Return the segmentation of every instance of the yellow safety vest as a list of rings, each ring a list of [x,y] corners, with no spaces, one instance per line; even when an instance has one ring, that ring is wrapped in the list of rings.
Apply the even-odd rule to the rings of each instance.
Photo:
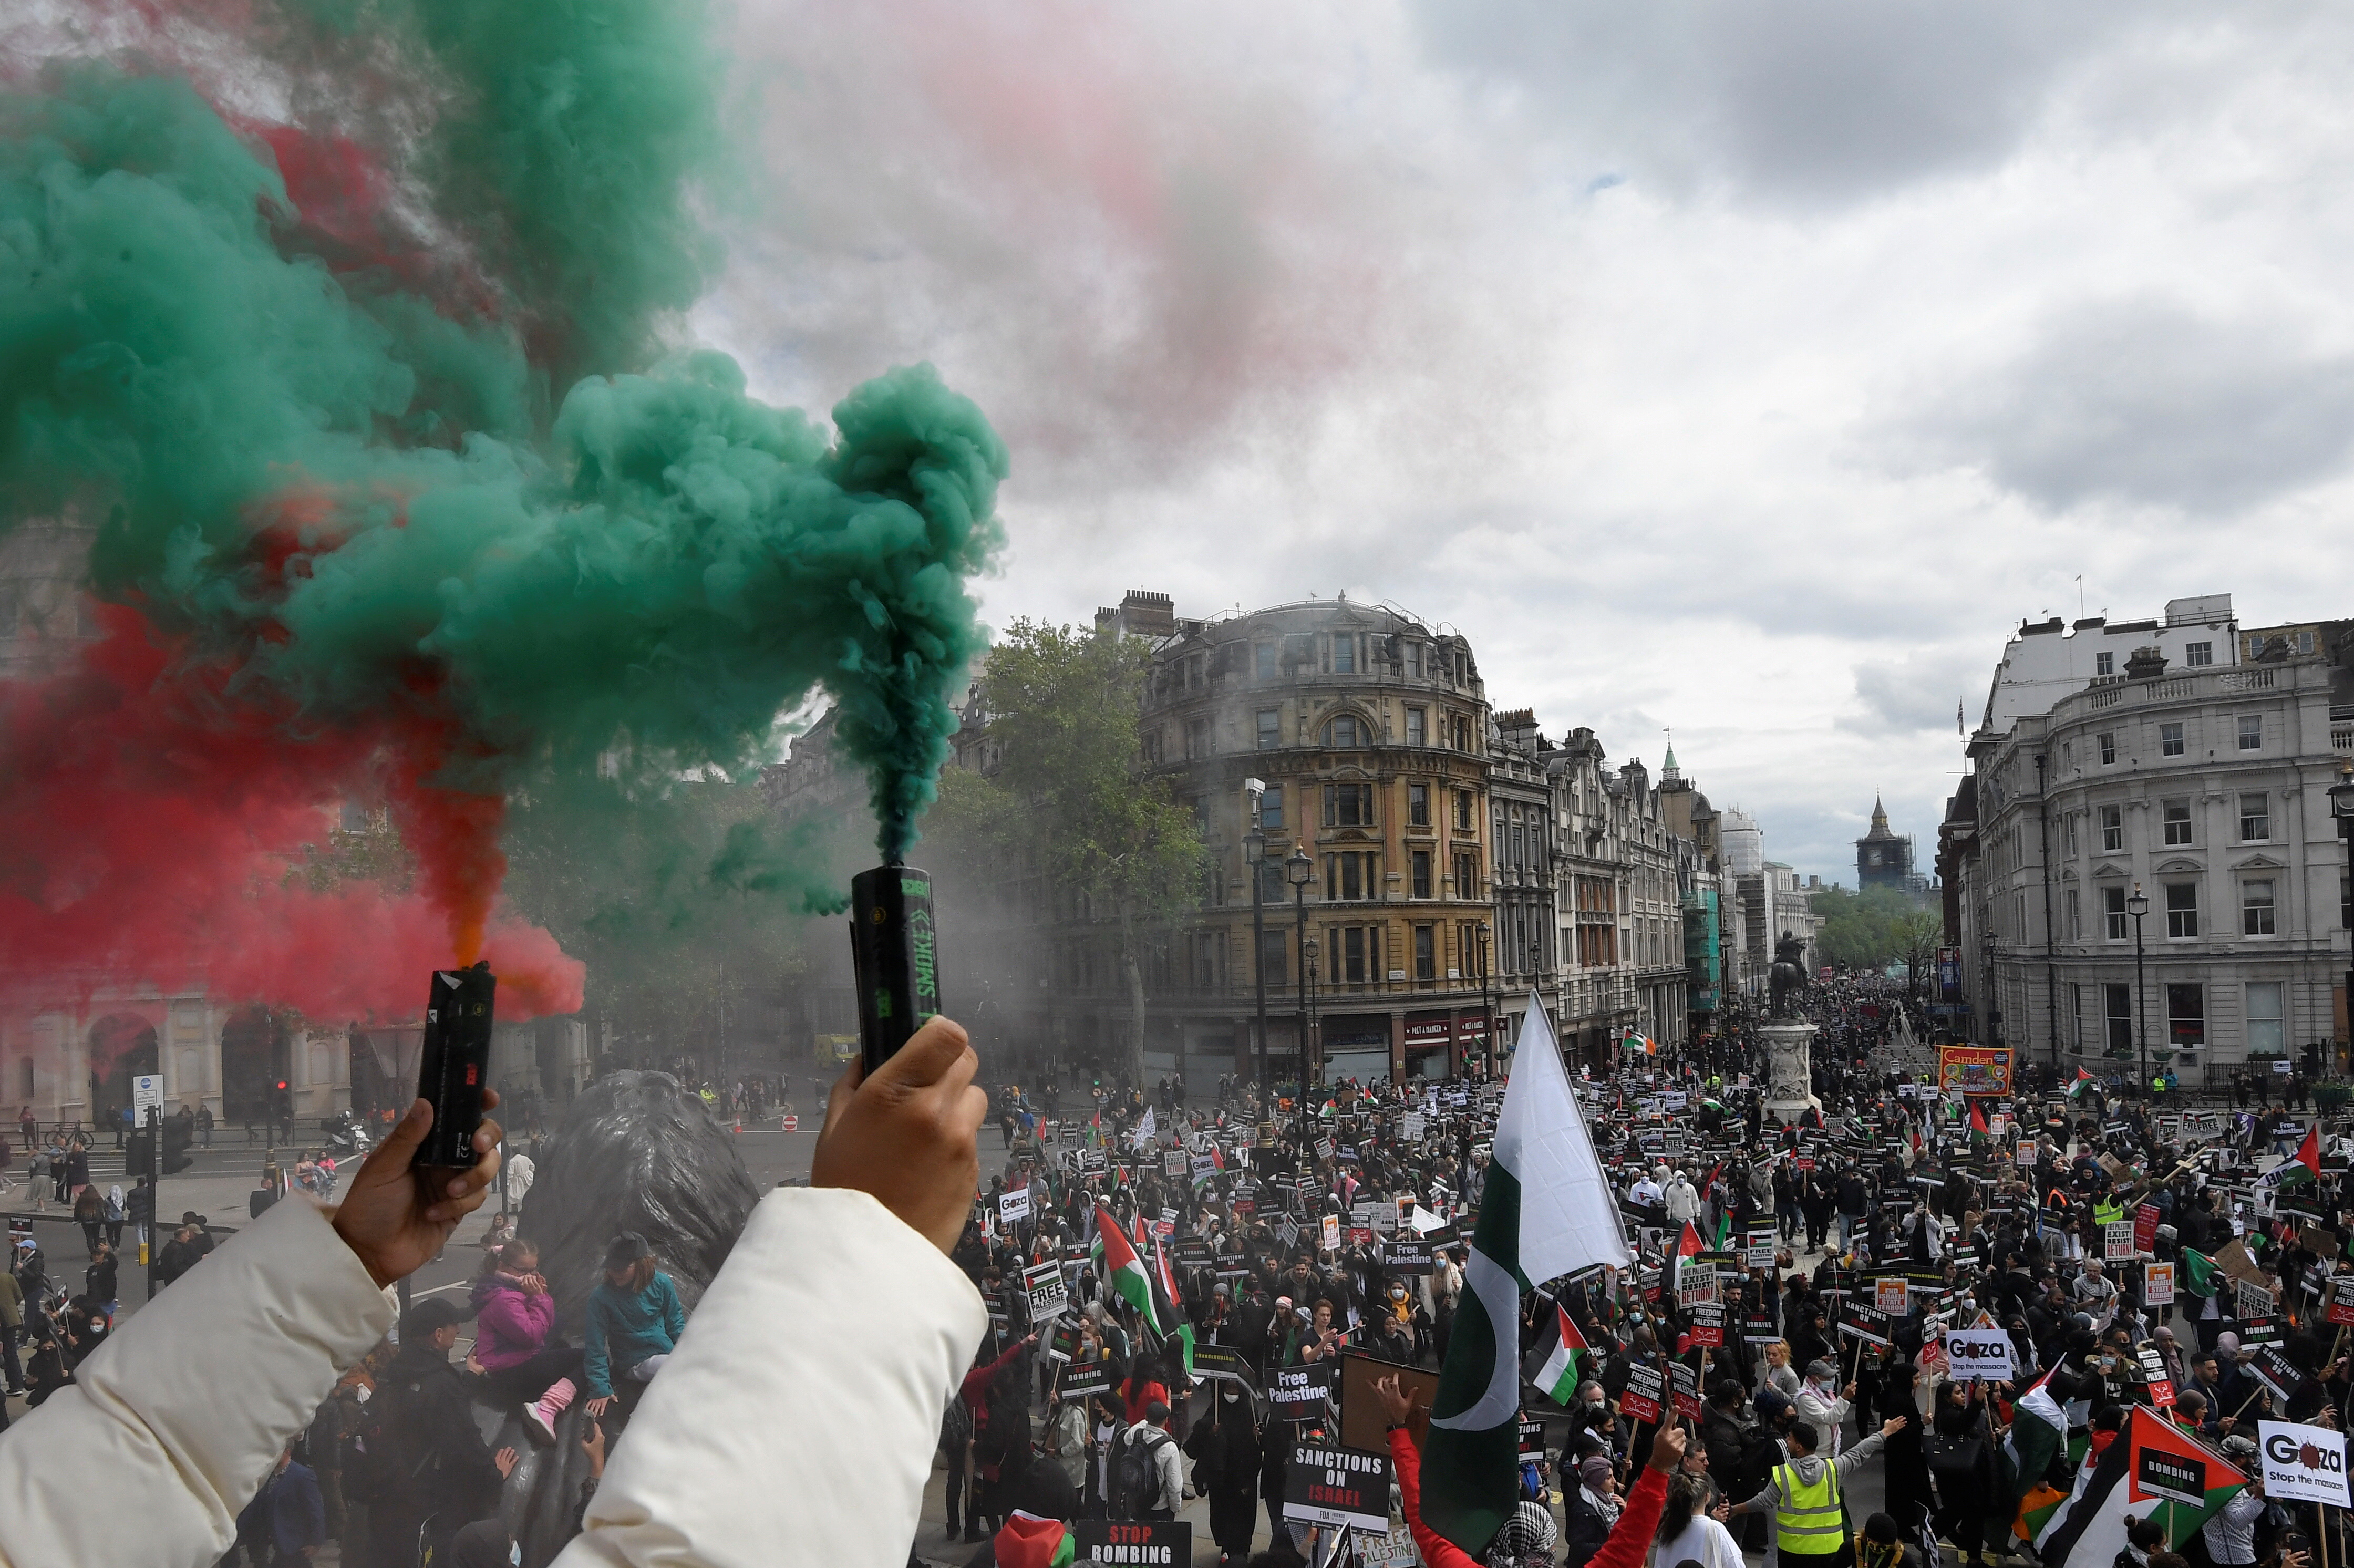
[[[1800,1482],[1795,1465],[1777,1466],[1774,1473],[1778,1499],[1776,1510],[1776,1545],[1780,1552],[1806,1555],[1828,1555],[1838,1552],[1846,1539],[1835,1461],[1827,1459],[1820,1478],[1810,1486]]]

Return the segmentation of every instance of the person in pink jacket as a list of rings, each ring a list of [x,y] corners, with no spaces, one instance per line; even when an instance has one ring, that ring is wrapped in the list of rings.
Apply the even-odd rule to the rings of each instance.
[[[548,1342],[557,1318],[554,1299],[538,1270],[538,1250],[531,1241],[515,1238],[497,1252],[492,1268],[475,1281],[472,1297],[477,1322],[475,1345],[468,1359],[468,1369],[481,1377],[486,1392],[502,1404],[524,1404],[525,1427],[542,1446],[555,1443],[554,1422],[578,1393],[574,1376],[583,1364],[582,1350]]]

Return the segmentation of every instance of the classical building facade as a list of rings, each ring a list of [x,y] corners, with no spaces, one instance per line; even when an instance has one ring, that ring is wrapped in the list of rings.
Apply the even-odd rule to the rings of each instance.
[[[1948,941],[1965,948],[1966,987],[1978,1033],[2062,1064],[2171,1065],[2187,1082],[2216,1081],[2244,1063],[2285,1057],[2344,1067],[2348,899],[2344,845],[2336,837],[2326,792],[2354,749],[2354,642],[2344,621],[2248,631],[2221,644],[2221,657],[2183,668],[2156,641],[2131,650],[2115,669],[2000,729],[1985,725],[1968,747],[1974,771],[1949,803],[1939,855],[1949,873]]]

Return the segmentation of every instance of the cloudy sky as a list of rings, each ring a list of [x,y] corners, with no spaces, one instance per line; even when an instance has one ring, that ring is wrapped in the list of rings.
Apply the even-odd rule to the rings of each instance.
[[[732,270],[695,326],[746,360],[765,394],[820,408],[883,365],[926,357],[984,406],[1014,451],[1003,572],[984,589],[990,619],[1083,620],[1131,587],[1171,592],[1182,614],[1335,594],[1390,600],[1473,639],[1492,699],[1656,765],[1665,736],[1715,802],[1755,812],[1776,858],[1844,881],[1875,790],[1926,852],[1958,766],[1956,702],[1978,709],[2008,628],[2054,612],[2147,616],[2174,595],[2228,590],[2247,624],[2346,613],[2354,328],[2341,286],[2354,238],[2354,15],[2303,6],[1921,0],[1407,1],[819,5],[749,0],[735,49],[760,156],[726,213]]]

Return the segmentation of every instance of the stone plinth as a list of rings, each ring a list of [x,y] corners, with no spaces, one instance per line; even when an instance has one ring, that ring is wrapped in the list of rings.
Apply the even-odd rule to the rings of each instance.
[[[1787,1019],[1768,1022],[1756,1029],[1768,1053],[1768,1076],[1762,1107],[1765,1118],[1782,1124],[1797,1123],[1809,1109],[1820,1115],[1820,1103],[1811,1091],[1811,1044],[1819,1031],[1814,1023],[1801,1020]]]

